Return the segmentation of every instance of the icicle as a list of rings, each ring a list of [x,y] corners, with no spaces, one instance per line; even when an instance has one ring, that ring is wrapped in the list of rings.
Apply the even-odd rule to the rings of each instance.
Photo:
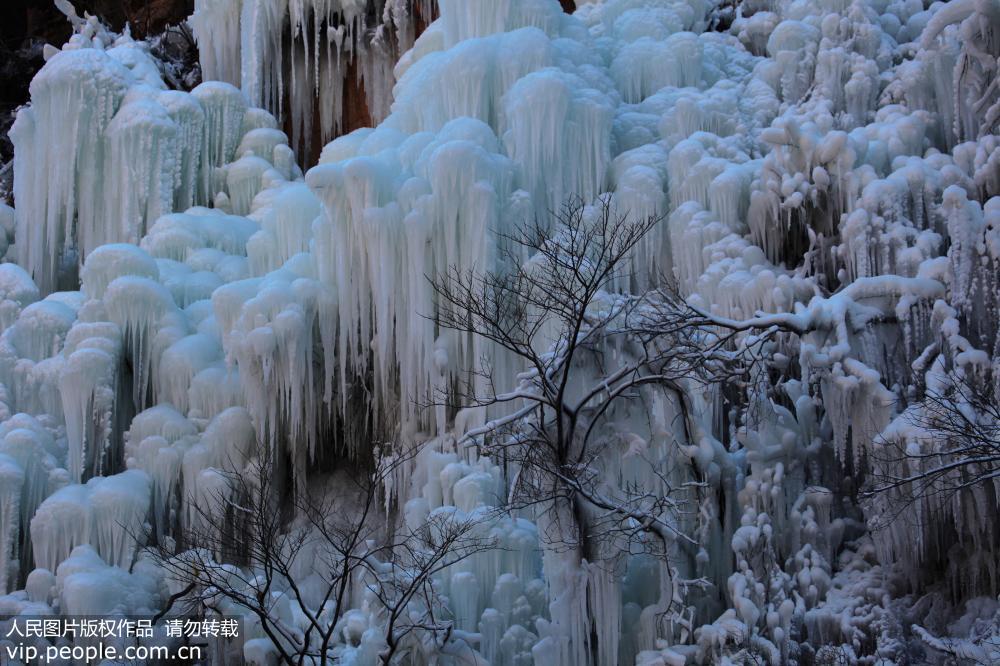
[[[238,89],[225,83],[209,81],[200,85],[191,92],[192,96],[200,102],[205,114],[199,173],[199,188],[197,202],[203,204],[209,203],[217,192],[214,188],[215,169],[229,163],[232,159],[243,135],[243,121],[248,106],[244,94]]]
[[[151,480],[145,473],[137,470],[130,470],[113,476],[93,480],[87,486],[93,486],[88,500],[93,512],[92,523],[94,532],[92,544],[107,563],[113,566],[128,568],[136,555],[142,536],[142,529],[151,501]]]
[[[158,103],[165,109],[177,128],[175,141],[176,155],[173,182],[173,200],[169,210],[181,211],[186,210],[195,204],[198,197],[200,157],[204,132],[205,112],[195,97],[176,91],[163,91],[157,98]]]
[[[0,587],[5,593],[9,591],[12,583],[17,580],[19,570],[20,548],[21,500],[25,478],[23,470],[14,459],[7,455],[0,454]]]
[[[15,263],[2,263],[0,267],[0,333],[13,325],[24,308],[39,300],[39,290],[26,271]]]
[[[90,543],[92,526],[92,511],[89,504],[90,490],[87,486],[71,485],[59,490],[44,501],[31,520],[31,533],[36,566],[54,571],[69,555],[72,550],[78,545]]]
[[[116,349],[111,353],[100,348],[82,347],[71,353],[60,373],[59,385],[63,403],[69,447],[67,464],[72,482],[81,483],[85,469],[88,476],[103,472],[101,462],[113,436],[115,400],[118,396],[117,376],[120,359]]]
[[[48,62],[31,83],[32,105],[20,111],[10,136],[16,147],[15,176],[15,196],[17,200],[19,261],[38,283],[43,294],[54,290],[61,270],[77,262],[74,241],[76,229],[94,230],[107,222],[104,193],[107,152],[104,135],[134,79],[128,69],[101,51],[92,48],[60,52]]]
[[[606,175],[610,162],[610,142],[613,108],[609,99],[576,77],[556,70],[545,70],[521,78],[505,97],[506,124],[511,129],[504,136],[504,142],[511,156],[521,166],[526,182],[531,183],[538,216],[552,210],[557,210],[569,196],[578,196],[589,202],[604,190]],[[564,126],[574,128],[579,134],[561,131]]]
[[[124,335],[126,354],[131,360],[133,368],[133,401],[141,409],[150,403],[150,391],[153,387],[154,367],[159,361],[156,336],[158,332],[162,335],[172,319],[176,320],[179,313],[171,295],[162,285],[147,278],[127,276],[117,277],[108,287],[104,301],[110,319],[121,327]]]
[[[240,86],[241,60],[241,42],[240,19],[242,0],[198,0],[195,4],[195,10],[190,19],[195,38],[199,45],[199,55],[203,79],[223,81]]]
[[[154,101],[141,96],[141,89],[130,94],[106,130],[108,145],[107,171],[104,183],[105,214],[116,223],[109,225],[107,219],[92,220],[92,226],[83,221],[78,226],[79,250],[82,256],[87,256],[93,248],[106,243],[119,242],[137,243],[155,219],[170,210],[173,203],[175,176],[179,169],[178,138],[179,129],[165,109]]]

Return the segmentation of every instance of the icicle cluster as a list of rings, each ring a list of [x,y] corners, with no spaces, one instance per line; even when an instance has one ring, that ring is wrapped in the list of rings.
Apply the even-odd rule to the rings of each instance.
[[[400,55],[409,50],[415,40],[416,20],[429,20],[434,7],[428,0],[380,1],[358,0],[197,0],[191,22],[198,43],[203,78],[233,83],[244,91],[253,105],[267,109],[281,119],[290,118],[294,147],[305,149],[304,161],[313,162],[315,157],[308,154],[315,134],[325,143],[342,132],[344,120],[344,86],[358,85],[363,91],[368,114],[376,124],[388,116],[394,81],[393,68]]]
[[[260,444],[287,460],[294,493],[312,491],[331,460],[363,458],[380,438],[422,451],[388,482],[379,519],[416,530],[432,516],[472,517],[496,546],[439,573],[435,582],[461,640],[491,664],[817,663],[846,650],[850,659],[903,658],[909,638],[894,622],[892,595],[929,586],[956,602],[997,593],[996,482],[908,505],[903,520],[881,524],[898,494],[854,502],[870,478],[927,473],[943,442],[913,425],[932,395],[954,396],[959,386],[999,389],[1000,137],[997,132],[998,9],[986,0],[932,4],[870,0],[744,2],[730,11],[698,0],[605,0],[565,15],[555,0],[440,0],[440,16],[417,39],[411,2],[198,0],[193,24],[207,81],[189,94],[167,90],[145,47],[70,12],[77,33],[62,51],[51,49],[14,129],[16,212],[0,208],[0,246],[19,263],[0,264],[0,576],[11,612],[137,612],[157,608],[166,595],[162,574],[137,552],[139,534],[169,540],[179,527],[209,528],[196,506],[232,498],[225,467],[244,469]],[[650,385],[607,414],[600,490],[694,488],[685,527],[695,540],[669,548],[669,563],[645,553],[607,552],[595,563],[550,539],[573,520],[538,510],[499,515],[519,470],[456,445],[457,438],[496,415],[490,410],[419,409],[463,382],[478,382],[485,358],[500,389],[517,387],[522,369],[497,345],[437,327],[441,305],[427,275],[499,268],[504,233],[577,195],[590,204],[607,194],[617,210],[661,219],[630,259],[633,274],[613,285],[618,291],[643,290],[669,275],[689,304],[739,332],[732,344],[762,357],[747,377],[720,388],[682,381],[674,392]],[[353,584],[334,650],[343,663],[370,664],[382,648],[383,608],[361,579]],[[360,76],[376,125],[328,142],[315,167],[303,175],[291,147],[303,137],[339,133],[343,80]],[[589,382],[627,362],[631,352],[610,339],[603,355],[578,371]],[[251,625],[244,656],[264,664],[274,647]],[[414,639],[407,647],[420,663],[460,663]],[[289,591],[277,589],[274,607],[294,623]],[[326,565],[306,552],[296,564],[305,576]],[[968,613],[994,617],[995,607],[970,603]],[[941,581],[925,581],[921,569],[946,571]],[[278,117],[291,118],[292,140],[279,128]],[[935,619],[918,603],[915,620]]]

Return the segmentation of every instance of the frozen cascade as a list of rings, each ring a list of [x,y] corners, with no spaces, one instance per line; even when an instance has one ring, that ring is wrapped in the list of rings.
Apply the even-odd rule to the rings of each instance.
[[[202,204],[211,201],[216,191],[216,169],[231,161],[244,133],[244,120],[248,107],[245,96],[240,90],[230,85],[215,81],[206,81],[192,91],[190,96],[201,104],[205,115],[204,127],[199,166],[199,195],[197,201]]]
[[[150,479],[145,473],[137,470],[130,470],[117,475],[93,478],[84,485],[67,485],[49,496],[38,508],[31,522],[32,541],[35,547],[35,565],[52,571],[57,568],[78,545],[89,544],[112,566],[128,567],[136,553],[136,537],[142,533],[141,528],[150,504]]]
[[[118,110],[133,77],[128,69],[98,49],[78,49],[57,54],[32,81],[31,93],[33,104],[20,112],[11,136],[17,154],[15,196],[17,200],[19,260],[47,294],[55,288],[57,271],[67,262],[66,252],[82,252],[84,257],[91,248],[85,231],[79,238],[80,249],[71,246],[75,227],[85,230],[104,229],[105,215],[104,183],[97,176],[103,172],[107,151],[104,145],[104,134]],[[65,159],[66,150],[77,151],[73,159]],[[64,122],[68,113],[74,122]]]
[[[6,386],[4,401],[12,411],[21,411],[33,414],[50,414],[62,417],[61,401],[56,383],[61,364],[59,352],[76,318],[80,300],[69,293],[57,292],[25,308],[14,323],[0,337],[0,381]]]
[[[87,486],[71,485],[59,490],[47,498],[31,520],[31,535],[35,553],[35,562],[37,566],[51,570],[57,568],[77,545],[89,543],[93,527],[89,522],[92,517],[92,510],[88,503],[90,490]]]
[[[133,97],[126,96],[121,108],[106,130],[109,145],[108,168],[111,173],[120,174],[126,179],[119,181],[112,177],[105,180],[106,193],[104,199],[110,208],[105,212],[110,218],[119,221],[119,226],[103,224],[90,228],[81,225],[79,233],[89,239],[89,246],[80,249],[86,254],[93,247],[116,241],[135,243],[145,234],[147,225],[171,208],[174,197],[175,173],[178,168],[178,128],[164,107],[155,102],[132,93]],[[136,155],[144,156],[137,160]]]
[[[13,263],[0,264],[0,293],[4,297],[0,304],[0,333],[14,324],[23,309],[38,300],[40,296],[38,288],[24,269]]]
[[[425,0],[370,3],[366,0],[297,0],[274,2],[263,0],[197,0],[191,26],[198,41],[201,65],[205,80],[218,80],[241,87],[253,105],[265,108],[280,118],[291,117],[293,147],[309,150],[315,124],[324,143],[340,133],[343,122],[343,88],[352,72],[365,94],[366,107],[376,123],[388,114],[394,80],[392,68],[399,56],[411,46],[414,38],[413,12],[419,9],[424,17],[430,16],[430,3]]]
[[[95,484],[88,500],[93,510],[94,547],[109,565],[125,567],[130,564],[138,546],[137,541],[150,504],[150,478],[144,473],[133,469],[120,474],[103,478],[100,483]]]
[[[226,167],[226,188],[228,192],[229,208],[235,215],[245,215],[250,212],[253,197],[261,188],[262,181],[265,173],[273,167],[268,161],[250,154],[243,157]]]
[[[392,201],[389,176],[402,165],[363,155],[336,165],[321,165],[309,172],[307,182],[325,203],[326,218],[316,228],[321,281],[339,285],[339,372],[342,384],[351,372],[363,370],[369,362],[367,349],[372,330],[382,331],[377,338],[376,399],[383,402],[399,395],[427,395],[440,371],[424,344],[433,325],[418,314],[432,303],[431,285],[411,282],[408,290],[393,298],[393,289],[381,287],[397,280],[386,272],[382,259],[388,251],[397,256],[398,275],[435,274],[449,266],[470,267],[486,259],[485,230],[502,225],[501,209],[512,193],[513,166],[508,159],[496,153],[497,141],[490,128],[477,121],[462,119],[451,122],[421,150],[427,158],[417,164],[418,171],[403,183],[404,208]],[[478,356],[466,340],[455,340],[447,351],[459,369]],[[396,363],[407,364],[399,370],[398,389],[393,378]],[[451,166],[457,161],[466,167],[457,171]],[[352,220],[364,221],[365,225],[356,227]],[[368,229],[381,231],[369,235]]]
[[[525,182],[538,184],[531,193],[538,202],[538,214],[555,209],[572,194],[589,201],[603,191],[610,160],[610,139],[614,101],[571,74],[543,71],[533,73],[520,79],[505,97],[505,109],[509,130],[503,137],[512,159],[520,165]],[[559,127],[569,127],[574,131],[559,132]],[[552,166],[558,164],[553,175]]]
[[[0,548],[0,584],[5,592],[10,591],[10,583],[17,578],[20,551],[20,522],[21,518],[20,503],[23,485],[25,480],[23,470],[14,459],[7,455],[0,453],[0,501]]]
[[[173,181],[170,189],[173,193],[173,199],[161,212],[172,210],[186,210],[198,202],[198,192],[202,143],[205,130],[205,110],[192,96],[173,90],[160,92],[156,100],[167,113],[176,127]],[[156,219],[150,216],[147,220]]]
[[[118,373],[121,361],[121,338],[119,329],[113,326],[104,330],[89,331],[87,325],[74,327],[71,331],[83,340],[67,340],[66,362],[59,374],[59,389],[62,396],[69,449],[67,467],[74,482],[78,483],[83,480],[85,468],[88,476],[101,474],[103,467],[103,459],[115,433],[115,402],[120,398]]]
[[[948,589],[934,608],[997,592],[996,483],[912,505],[899,525],[879,526],[888,503],[856,504],[855,479],[932,470],[941,442],[913,425],[931,391],[952,395],[965,381],[984,395],[997,384],[997,276],[1000,271],[1000,139],[996,133],[996,10],[990,2],[746,2],[732,15],[698,0],[605,0],[565,15],[554,0],[440,1],[440,15],[414,43],[413,4],[339,1],[198,0],[194,23],[207,82],[191,92],[166,91],[148,47],[77,16],[71,43],[52,50],[14,127],[16,211],[0,208],[1,244],[20,265],[0,264],[0,561],[5,588],[3,608],[102,612],[156,609],[166,588],[134,539],[148,524],[160,538],[201,523],[188,499],[205,505],[232,492],[223,468],[244,469],[261,443],[288,463],[293,493],[340,482],[325,469],[342,458],[365,460],[368,419],[394,448],[423,447],[395,472],[378,501],[387,530],[445,516],[468,517],[497,545],[439,573],[435,581],[466,650],[495,664],[738,663],[749,654],[772,665],[817,660],[842,647],[858,659],[901,659],[904,639],[893,629],[894,595]],[[594,516],[530,509],[500,516],[521,471],[456,443],[459,436],[501,414],[498,410],[418,410],[413,403],[471,380],[489,358],[498,387],[515,388],[524,377],[501,347],[436,326],[440,303],[424,276],[501,267],[502,235],[575,195],[589,204],[608,194],[618,211],[663,219],[630,259],[633,274],[614,283],[617,292],[643,289],[668,274],[691,306],[741,330],[724,347],[759,354],[763,364],[719,389],[685,378],[672,389],[650,385],[609,413],[601,427],[608,448],[592,464],[603,494],[638,487],[654,496],[673,488],[691,494],[678,527],[694,539],[671,547],[668,558],[557,546]],[[383,611],[361,581],[354,581],[333,651],[347,663],[371,664],[382,647]],[[344,76],[361,78],[376,126],[327,143],[317,167],[302,175],[292,149],[303,134],[339,132]],[[275,648],[252,626],[245,656],[266,661]],[[606,371],[630,360],[625,348],[609,340],[601,360]],[[411,641],[414,659],[461,662]],[[928,456],[883,468],[897,451]],[[274,600],[292,618],[291,596],[280,590]],[[594,360],[574,377],[600,380]],[[936,620],[922,605],[910,609],[920,622]]]
[[[246,248],[253,275],[262,275],[276,270],[297,254],[309,251],[313,222],[320,214],[319,201],[304,184],[296,183],[272,192],[274,199],[261,209],[261,229],[247,240]]]
[[[133,363],[133,400],[139,408],[145,407],[153,397],[149,394],[153,388],[154,365],[159,361],[153,352],[164,345],[166,336],[181,337],[186,333],[183,317],[177,308],[169,291],[163,285],[148,278],[125,275],[112,281],[105,296],[105,304],[110,320],[122,328],[126,351]]]
[[[91,545],[80,545],[73,549],[68,557],[61,563],[56,571],[54,589],[57,593],[59,606],[69,614],[84,615],[119,615],[148,614],[157,604],[158,595],[156,578],[150,576],[150,567],[141,561],[131,570],[108,564]],[[51,577],[51,572],[43,569],[35,570]]]
[[[53,55],[33,84],[32,105],[26,108],[11,137],[20,146],[15,171],[20,262],[40,286],[43,293],[52,292],[62,280],[76,280],[77,267],[97,246],[119,242],[138,243],[158,217],[173,210],[210,202],[229,185],[216,171],[232,161],[244,135],[256,130],[276,128],[276,120],[264,111],[249,108],[242,91],[220,82],[205,82],[189,94],[165,90],[149,54],[123,36],[124,44],[104,51],[99,41],[94,47],[69,47]],[[239,210],[249,212],[249,200],[244,187],[235,182]],[[60,146],[72,146],[78,155],[67,161]],[[107,172],[118,176],[98,180],[95,174]],[[42,127],[60,127],[54,132],[37,130],[40,122]],[[291,169],[293,165],[285,158],[281,167]]]
[[[242,3],[238,0],[208,0],[199,3],[189,21],[201,41],[199,56],[204,79],[221,81],[239,85],[241,68],[240,23]]]

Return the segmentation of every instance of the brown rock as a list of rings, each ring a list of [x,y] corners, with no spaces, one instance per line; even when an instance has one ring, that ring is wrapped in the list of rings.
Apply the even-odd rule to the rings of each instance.
[[[179,23],[192,13],[194,0],[72,0],[80,16],[87,12],[98,16],[114,30],[120,31],[127,22],[130,26],[134,37],[142,37],[148,34],[160,32],[166,25]],[[67,21],[50,0],[8,0],[0,9],[0,36],[9,47],[18,45],[26,39],[40,39],[58,46],[65,42],[72,32]]]

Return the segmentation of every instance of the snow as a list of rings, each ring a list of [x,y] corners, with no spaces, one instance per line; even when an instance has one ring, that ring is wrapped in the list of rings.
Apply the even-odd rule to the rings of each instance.
[[[0,330],[5,330],[14,324],[24,307],[29,306],[39,299],[40,295],[38,289],[27,272],[16,264],[10,263],[0,264],[0,288],[3,294],[3,300],[0,304]]]
[[[59,599],[59,604],[68,614],[83,615],[131,615],[148,613],[156,604],[158,581],[148,575],[147,567],[139,565],[133,573],[119,567],[109,566],[95,549],[88,545],[79,545],[65,558],[56,571],[56,588]]]
[[[128,567],[137,551],[137,540],[141,535],[142,525],[150,502],[150,479],[141,471],[131,470],[114,476],[93,478],[84,485],[72,484],[59,489],[42,502],[31,521],[32,542],[35,550],[36,565],[51,571],[59,568],[78,546],[88,543],[109,565]]]

